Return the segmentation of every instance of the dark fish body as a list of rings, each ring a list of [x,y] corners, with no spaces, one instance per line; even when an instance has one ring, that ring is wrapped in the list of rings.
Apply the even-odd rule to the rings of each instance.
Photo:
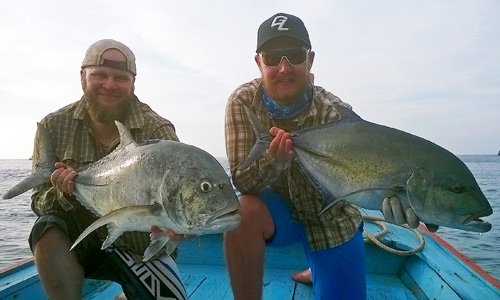
[[[341,199],[364,208],[381,210],[384,197],[398,196],[404,208],[411,207],[423,223],[481,232],[485,232],[491,230],[491,224],[478,219],[492,213],[492,209],[471,172],[459,158],[443,148],[429,141],[406,132],[365,121],[349,109],[339,105],[335,105],[341,116],[341,121],[302,130],[292,133],[293,147],[299,164],[304,172],[324,197],[323,212]],[[248,115],[260,141],[260,150],[254,149],[242,167],[246,167],[256,160],[267,144],[261,141],[269,139],[256,117],[250,109],[246,109]]]

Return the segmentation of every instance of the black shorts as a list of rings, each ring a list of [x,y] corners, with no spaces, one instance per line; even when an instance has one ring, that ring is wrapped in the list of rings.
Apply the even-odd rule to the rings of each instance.
[[[84,270],[85,278],[109,280],[119,283],[128,299],[158,299],[163,297],[177,299],[187,299],[186,293],[182,284],[175,262],[172,257],[165,255],[150,260],[146,262],[135,261],[131,254],[126,251],[111,247],[105,250],[100,250],[103,240],[97,232],[93,232],[78,244],[72,251],[76,251],[78,259]],[[30,248],[34,253],[34,247],[42,235],[50,228],[57,228],[66,233],[70,241],[75,241],[83,230],[96,219],[89,211],[81,206],[70,212],[54,211],[39,217],[33,227],[29,239]]]

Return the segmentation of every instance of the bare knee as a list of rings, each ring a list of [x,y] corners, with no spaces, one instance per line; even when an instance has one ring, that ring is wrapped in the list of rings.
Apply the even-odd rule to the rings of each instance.
[[[242,218],[242,224],[236,229],[241,233],[246,232],[250,234],[252,233],[257,234],[262,234],[265,239],[271,238],[275,230],[274,223],[272,219],[271,215],[266,205],[262,201],[259,197],[251,195],[243,195],[239,198],[240,204],[240,208],[239,212]]]
[[[50,256],[53,251],[69,250],[70,246],[70,240],[61,229],[54,227],[47,230],[38,240],[36,244],[34,253],[35,257],[49,254]]]

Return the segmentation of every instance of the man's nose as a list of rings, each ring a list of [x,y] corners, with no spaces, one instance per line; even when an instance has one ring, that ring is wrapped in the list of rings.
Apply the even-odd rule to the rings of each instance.
[[[291,71],[293,67],[286,56],[283,56],[281,59],[279,66],[278,64],[279,72],[284,73],[290,72]]]
[[[109,90],[113,90],[117,88],[117,85],[113,77],[108,77],[105,81],[103,85],[103,87]]]

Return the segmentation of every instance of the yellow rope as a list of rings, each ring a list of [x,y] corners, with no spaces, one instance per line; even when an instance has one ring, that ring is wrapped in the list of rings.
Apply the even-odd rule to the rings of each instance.
[[[367,238],[363,239],[365,243],[370,241],[375,244],[381,248],[391,253],[402,256],[410,256],[415,254],[419,252],[424,247],[425,243],[424,237],[420,232],[405,225],[398,225],[407,229],[408,229],[416,234],[419,238],[420,244],[417,248],[410,250],[400,250],[392,248],[380,242],[379,239],[382,236],[387,233],[387,226],[381,221],[386,221],[382,218],[367,216],[363,216],[363,220],[373,223],[383,230],[381,232],[374,236],[371,234],[364,228],[364,232]]]

